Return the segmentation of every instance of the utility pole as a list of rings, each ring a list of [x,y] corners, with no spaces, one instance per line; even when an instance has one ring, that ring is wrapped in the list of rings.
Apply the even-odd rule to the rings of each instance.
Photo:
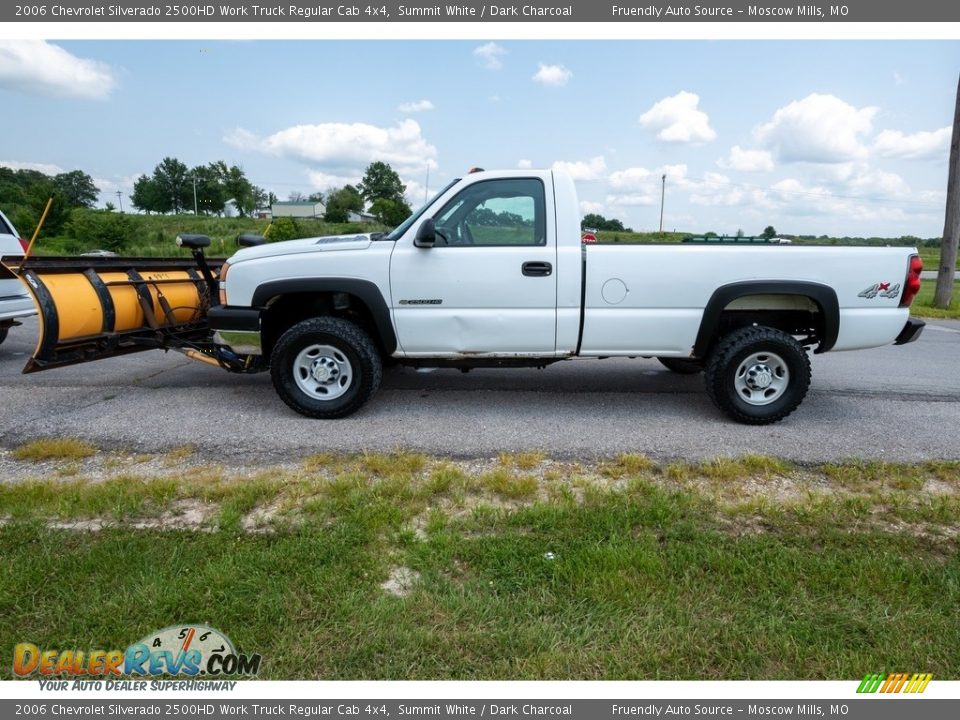
[[[960,173],[960,80],[958,85],[949,162],[945,219],[937,281],[934,297],[934,306],[940,308],[948,308],[952,298],[960,232],[960,189],[958,185]]]
[[[194,211],[195,216],[199,215],[198,214],[197,194],[196,183],[196,177],[195,172],[192,176],[193,186]]]
[[[118,198],[119,208],[120,213],[123,213],[122,200],[122,194],[120,190],[119,189],[116,193],[116,194]]]
[[[662,236],[663,230],[663,217],[664,211],[665,189],[665,182],[666,176],[664,173],[662,176],[661,210],[660,208],[660,226],[659,231]]]

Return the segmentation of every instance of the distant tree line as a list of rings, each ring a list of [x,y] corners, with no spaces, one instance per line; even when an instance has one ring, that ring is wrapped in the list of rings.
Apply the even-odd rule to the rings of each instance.
[[[633,232],[632,228],[625,228],[622,222],[617,219],[607,219],[602,215],[595,213],[588,213],[582,218],[581,229],[591,228],[597,230],[605,230],[614,231]]]
[[[0,207],[22,234],[28,236],[36,226],[50,197],[54,200],[44,226],[47,233],[58,234],[69,220],[71,209],[93,207],[99,195],[99,190],[90,176],[79,170],[50,175],[31,169],[13,169],[0,166]]]
[[[180,213],[194,210],[199,214],[219,216],[224,213],[227,203],[231,201],[240,217],[252,215],[257,211],[269,207],[275,199],[272,195],[249,181],[240,167],[236,165],[229,166],[221,160],[189,169],[186,164],[175,158],[165,157],[154,169],[151,175],[142,174],[136,181],[130,199],[134,207],[146,213]]]
[[[328,189],[325,196],[325,221],[337,223],[347,222],[351,213],[361,213],[369,203],[369,211],[380,223],[392,227],[401,224],[412,212],[404,197],[406,189],[399,176],[387,162],[375,161],[368,165],[359,184],[355,186],[351,184]],[[309,197],[310,200],[323,200],[324,196],[318,193]]]

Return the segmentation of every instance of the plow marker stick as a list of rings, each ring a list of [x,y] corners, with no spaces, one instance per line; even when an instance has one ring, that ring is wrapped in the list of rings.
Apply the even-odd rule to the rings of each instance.
[[[24,258],[25,259],[29,258],[31,254],[32,248],[46,219],[54,199],[52,195],[48,200],[39,222],[32,236],[27,248]]]

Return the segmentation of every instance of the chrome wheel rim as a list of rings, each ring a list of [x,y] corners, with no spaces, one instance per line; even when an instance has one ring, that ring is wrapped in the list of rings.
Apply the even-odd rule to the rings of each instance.
[[[788,388],[790,378],[789,369],[784,359],[772,352],[756,352],[746,357],[738,366],[734,376],[734,387],[739,398],[750,405],[759,406],[771,404],[780,398]]]
[[[312,344],[300,351],[293,364],[293,375],[298,388],[311,398],[326,401],[337,399],[346,393],[351,386],[353,377],[352,366],[349,360],[341,350],[329,345]]]

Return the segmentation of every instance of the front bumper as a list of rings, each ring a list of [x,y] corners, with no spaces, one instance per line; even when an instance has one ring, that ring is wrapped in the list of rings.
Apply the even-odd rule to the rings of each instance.
[[[921,334],[925,326],[925,322],[921,320],[910,318],[907,322],[902,330],[893,343],[895,345],[904,345],[916,341]]]
[[[14,320],[20,318],[28,317],[36,314],[36,308],[32,299],[29,295],[17,295],[8,297],[0,297],[0,321]]]
[[[254,308],[246,308],[217,305],[211,308],[207,314],[208,323],[213,335],[214,342],[228,347],[235,353],[239,355],[262,355],[261,332],[261,310]]]

